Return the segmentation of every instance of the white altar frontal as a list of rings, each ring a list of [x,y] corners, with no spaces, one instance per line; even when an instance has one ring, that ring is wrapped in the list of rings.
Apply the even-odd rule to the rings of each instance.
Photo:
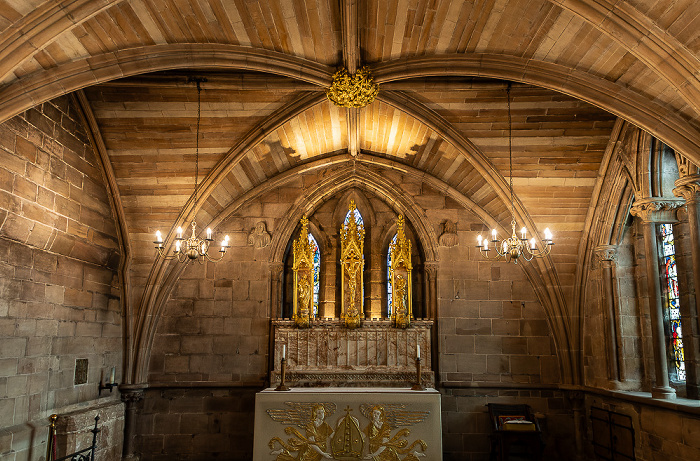
[[[414,461],[419,460],[442,460],[441,417],[440,394],[434,389],[415,390],[394,388],[297,388],[287,391],[276,391],[271,388],[256,394],[254,433],[254,461],[315,461],[324,459],[347,460],[358,460],[362,459]]]

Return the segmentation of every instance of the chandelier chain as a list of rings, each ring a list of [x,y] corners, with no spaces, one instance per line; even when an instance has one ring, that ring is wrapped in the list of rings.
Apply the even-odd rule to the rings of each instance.
[[[186,263],[190,261],[195,261],[202,264],[206,261],[217,262],[221,260],[230,246],[228,234],[222,239],[219,257],[212,257],[209,251],[211,245],[214,240],[212,229],[207,227],[205,239],[197,236],[196,221],[194,215],[191,222],[191,237],[184,237],[182,227],[178,227],[174,238],[175,248],[173,254],[168,254],[168,249],[165,245],[161,232],[157,230],[154,244],[159,256],[167,260],[174,259],[181,263]],[[207,82],[207,78],[189,77],[187,83],[196,83],[197,91],[197,121],[196,126],[194,203],[196,207],[199,196],[199,142],[201,123],[201,82]]]
[[[513,186],[513,174],[512,151],[512,123],[511,106],[510,95],[511,87],[511,83],[509,82],[506,90],[507,96],[508,123],[509,131],[509,180],[510,194],[511,208],[512,224],[515,225],[514,193]]]
[[[509,179],[511,218],[511,236],[498,239],[496,228],[491,231],[492,238],[484,238],[480,235],[477,236],[477,247],[481,255],[488,259],[497,259],[504,258],[508,262],[517,263],[519,259],[528,261],[536,257],[540,258],[548,255],[554,243],[549,228],[544,229],[544,239],[538,239],[536,234],[528,241],[526,227],[522,227],[519,238],[516,231],[515,201],[513,179],[512,128],[511,85],[510,81],[506,88],[507,102],[508,130]]]
[[[199,135],[200,131],[201,109],[201,80],[198,79],[196,82],[198,95],[198,104],[196,132],[196,154],[195,189],[195,203],[197,202],[198,188],[198,175],[199,153]]]

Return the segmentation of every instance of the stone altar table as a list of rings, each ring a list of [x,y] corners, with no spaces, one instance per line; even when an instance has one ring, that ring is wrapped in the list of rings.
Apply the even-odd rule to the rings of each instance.
[[[289,391],[275,391],[271,388],[256,394],[254,433],[254,461],[278,461],[335,459],[346,461],[364,459],[414,461],[421,459],[433,461],[442,460],[441,414],[440,395],[436,390],[411,391],[407,389],[373,388],[300,388]]]

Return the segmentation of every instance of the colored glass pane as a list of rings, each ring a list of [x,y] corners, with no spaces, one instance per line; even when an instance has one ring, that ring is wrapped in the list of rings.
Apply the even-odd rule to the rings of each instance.
[[[387,251],[387,310],[388,316],[391,316],[392,302],[392,292],[391,269],[392,262],[391,255],[391,246],[395,244],[397,239],[397,235],[395,234],[390,243],[389,248]]]
[[[361,224],[364,226],[363,218],[362,217],[359,211],[360,210],[349,210],[344,221],[344,225],[348,226],[347,225],[349,221],[351,213],[354,213],[356,223],[359,225]]]
[[[313,258],[313,272],[314,276],[313,281],[313,289],[314,317],[318,316],[320,285],[320,251],[317,243],[314,237],[310,234],[308,234],[308,240],[312,250]]]
[[[680,309],[679,306],[679,294],[673,228],[672,224],[664,224],[660,226],[660,232],[662,239],[662,250],[663,254],[662,259],[664,276],[666,283],[664,284],[665,316],[668,332],[668,342],[669,346],[668,351],[674,366],[673,372],[677,381],[685,381],[686,379]]]

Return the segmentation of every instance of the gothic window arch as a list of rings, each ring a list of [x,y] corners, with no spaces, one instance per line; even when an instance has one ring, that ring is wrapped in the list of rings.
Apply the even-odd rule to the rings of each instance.
[[[321,254],[319,246],[315,238],[310,231],[308,234],[308,240],[312,250],[313,258],[313,295],[314,317],[318,317],[319,313],[320,276],[321,260]]]
[[[365,225],[364,220],[359,210],[355,209],[356,210],[349,210],[346,215],[344,220],[343,225],[347,225],[350,219],[352,212],[355,216],[355,220],[358,225]]]
[[[311,222],[309,222],[308,233],[308,241],[312,251],[312,257],[313,289],[312,293],[313,301],[313,316],[317,318],[322,314],[320,307],[324,300],[321,288],[323,273],[325,269],[324,250],[326,248],[323,233]],[[294,261],[294,257],[292,249],[295,241],[300,237],[300,228],[297,228],[289,239],[284,255],[282,291],[282,318],[292,318],[293,314],[294,273],[293,269]]]
[[[391,317],[391,308],[393,289],[391,279],[391,266],[392,262],[391,255],[391,246],[396,243],[397,238],[397,234],[395,232],[389,244],[386,249],[386,258],[387,268],[386,272],[387,276],[387,317]]]

